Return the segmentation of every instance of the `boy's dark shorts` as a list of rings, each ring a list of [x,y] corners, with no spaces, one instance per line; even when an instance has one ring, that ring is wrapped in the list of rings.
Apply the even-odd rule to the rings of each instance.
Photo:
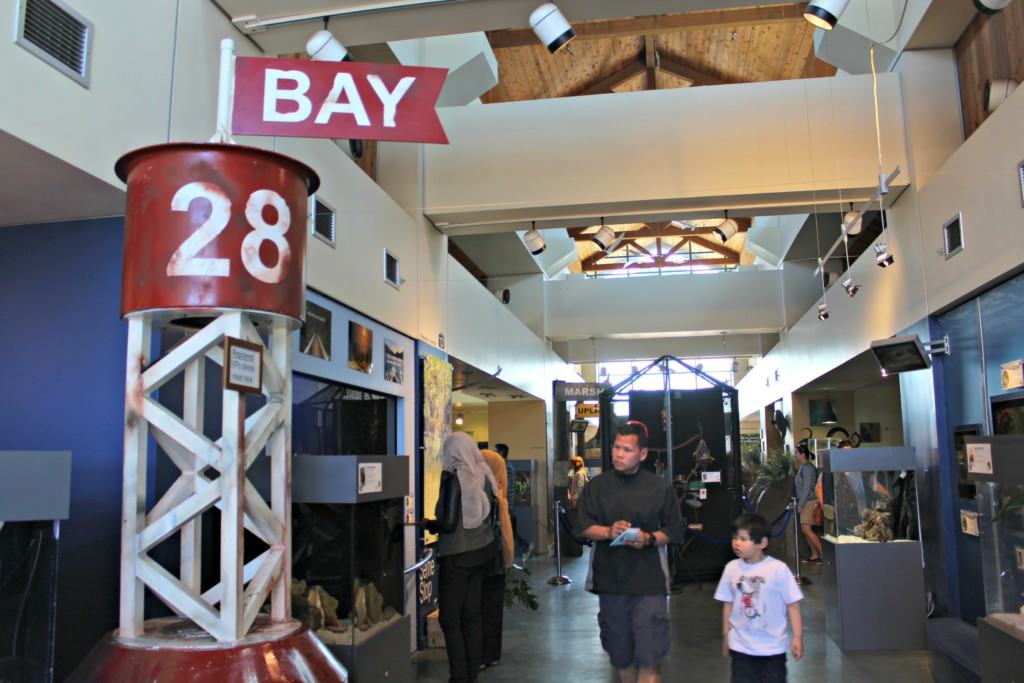
[[[670,632],[667,595],[638,596],[634,595],[600,594],[599,599],[600,610],[598,616],[602,646],[609,656],[613,666],[620,669],[635,666],[642,668],[656,668],[668,652],[670,643]]]
[[[786,666],[787,658],[785,654],[766,656],[755,656],[730,650],[731,664],[731,683],[785,683],[787,674]]]

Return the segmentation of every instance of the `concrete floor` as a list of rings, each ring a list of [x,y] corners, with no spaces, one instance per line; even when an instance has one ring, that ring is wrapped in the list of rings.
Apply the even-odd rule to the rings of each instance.
[[[563,561],[563,572],[574,580],[569,586],[549,587],[545,581],[556,572],[551,558],[538,558],[529,563],[531,589],[539,597],[540,609],[532,613],[520,608],[506,609],[502,662],[480,674],[480,683],[507,683],[527,681],[543,683],[610,682],[617,680],[600,644],[596,619],[597,598],[583,589],[588,561],[585,548],[583,557]],[[932,681],[927,651],[844,653],[825,635],[820,583],[813,581],[820,568],[815,566],[806,571],[813,584],[804,586],[805,657],[798,663],[790,659],[788,668],[790,682],[886,682],[914,683]],[[672,648],[662,667],[663,681],[728,681],[729,661],[721,655],[720,605],[713,600],[714,584],[703,584],[702,589],[690,584],[670,600],[673,635]],[[446,683],[448,679],[446,654],[439,648],[414,654],[412,665],[412,680],[425,683]]]

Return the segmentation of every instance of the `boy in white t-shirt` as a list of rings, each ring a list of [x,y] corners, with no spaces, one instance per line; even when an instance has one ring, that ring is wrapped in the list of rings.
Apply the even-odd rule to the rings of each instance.
[[[804,597],[785,563],[764,554],[769,541],[767,521],[758,514],[743,514],[733,524],[732,547],[738,558],[727,565],[714,595],[716,600],[723,602],[723,655],[731,657],[731,683],[766,683],[786,680],[786,653],[790,646],[787,624],[787,615],[793,631],[791,650],[795,660],[799,661],[803,654],[802,621],[799,602]]]

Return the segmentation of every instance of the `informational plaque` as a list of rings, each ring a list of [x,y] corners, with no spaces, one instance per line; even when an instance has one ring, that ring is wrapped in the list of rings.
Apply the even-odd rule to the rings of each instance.
[[[383,491],[382,468],[382,463],[361,463],[358,467],[358,479],[357,494],[379,493]]]
[[[249,393],[262,393],[262,346],[257,344],[230,337],[226,337],[225,342],[224,384],[226,389]]]

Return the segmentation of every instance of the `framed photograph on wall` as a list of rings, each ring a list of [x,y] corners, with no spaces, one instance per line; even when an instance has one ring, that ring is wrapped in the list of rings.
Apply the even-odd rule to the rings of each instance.
[[[368,374],[372,371],[373,363],[373,334],[372,330],[353,321],[349,321],[349,352],[348,367]]]
[[[404,383],[404,349],[399,346],[390,340],[384,339],[385,357],[385,380],[400,385]]]
[[[332,311],[307,300],[305,322],[300,330],[299,347],[302,353],[327,361],[331,360],[331,348],[332,344],[331,329]]]
[[[881,442],[881,427],[879,422],[860,422],[858,431],[862,442],[875,443]]]

